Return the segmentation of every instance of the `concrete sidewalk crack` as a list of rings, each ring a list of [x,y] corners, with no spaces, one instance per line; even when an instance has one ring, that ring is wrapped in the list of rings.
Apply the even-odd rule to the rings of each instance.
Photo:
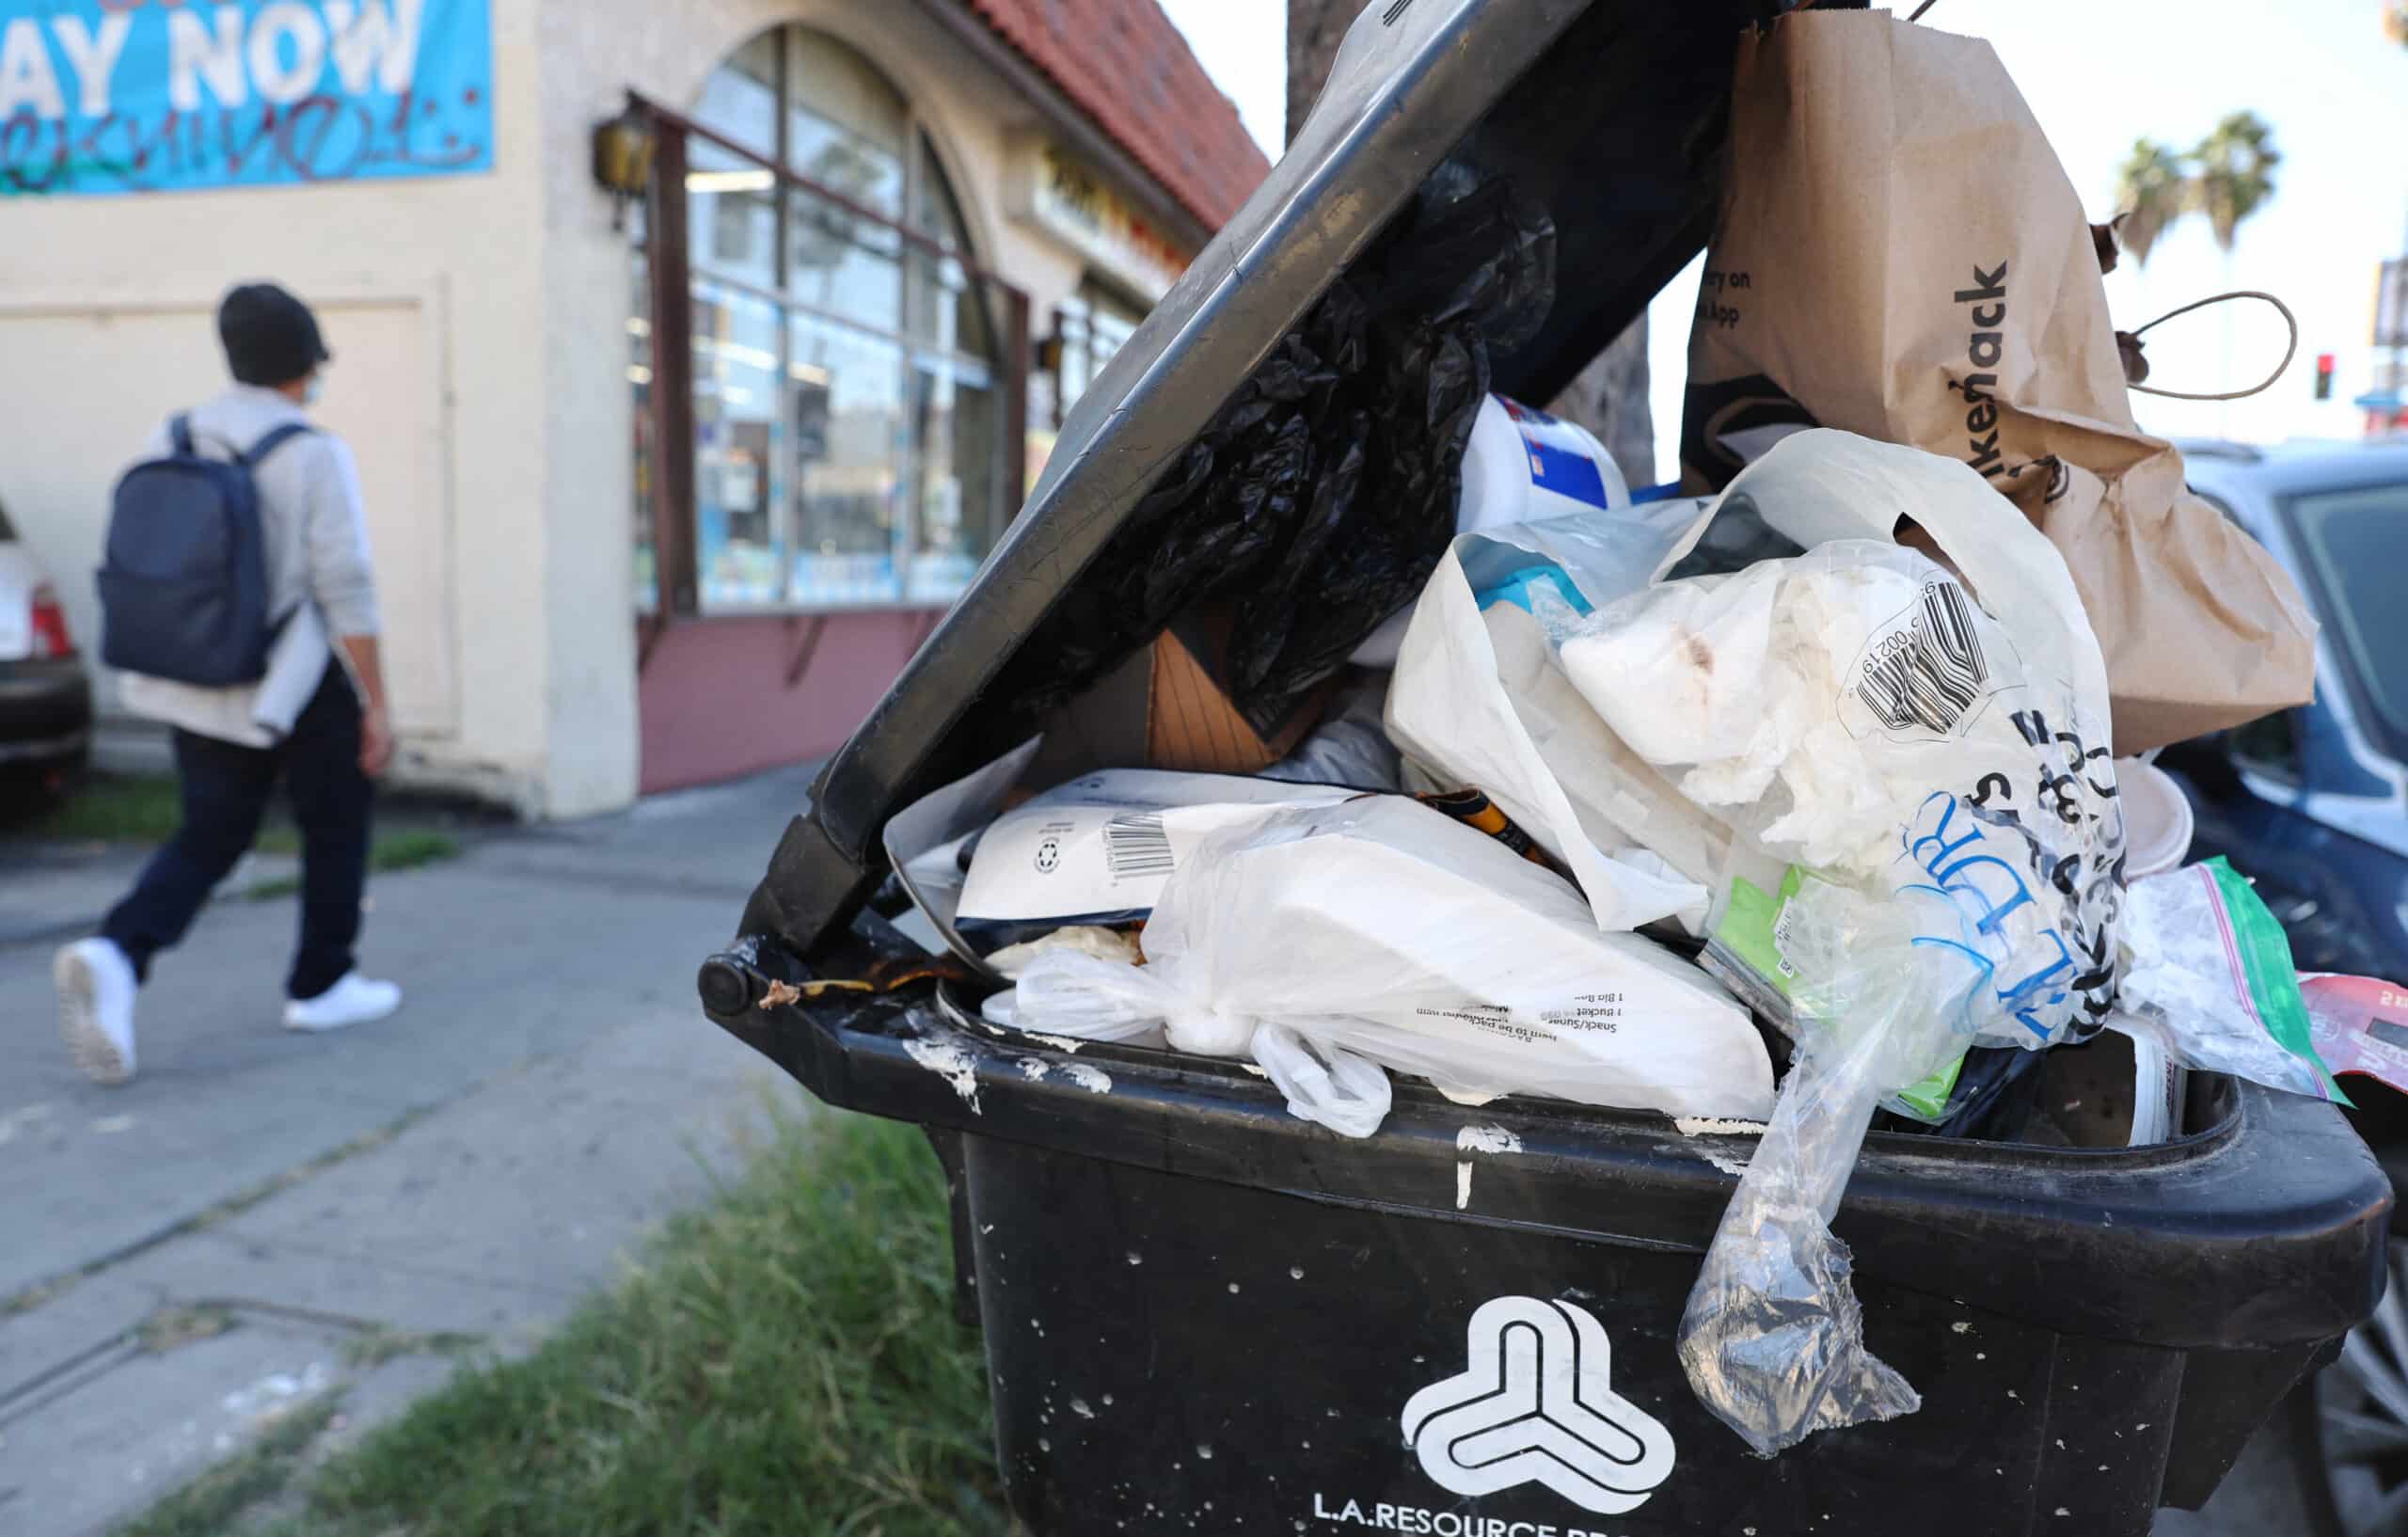
[[[302,1163],[284,1169],[234,1195],[60,1275],[40,1281],[0,1300],[0,1321],[10,1319],[52,1303],[84,1281],[181,1237],[206,1230],[248,1211],[271,1197],[351,1159],[381,1148],[448,1105],[484,1086],[481,1085],[444,1100],[408,1109],[393,1118]]]

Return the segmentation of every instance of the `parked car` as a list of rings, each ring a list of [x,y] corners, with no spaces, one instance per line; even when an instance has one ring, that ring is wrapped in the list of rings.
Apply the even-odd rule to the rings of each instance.
[[[2222,854],[2251,878],[2287,929],[2299,968],[2408,980],[2408,442],[2247,449],[2217,444],[2184,445],[2192,485],[2261,542],[2296,576],[2321,626],[2316,702],[2168,753],[2159,761],[2181,782],[2197,818],[2193,858]],[[2408,1220],[2395,1208],[2390,1292],[2370,1321],[2349,1336],[2338,1359],[2294,1395],[2291,1424],[2305,1497],[2323,1537],[2408,1534]],[[2408,1196],[2408,1100],[2362,1078],[2344,1083],[2358,1106],[2352,1117],[2402,1194]]]
[[[0,814],[25,810],[60,792],[82,769],[88,756],[93,716],[89,683],[55,591],[0,508]]]

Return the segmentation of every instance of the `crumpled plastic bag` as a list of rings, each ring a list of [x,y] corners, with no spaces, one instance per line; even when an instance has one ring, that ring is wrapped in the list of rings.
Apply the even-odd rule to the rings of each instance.
[[[2121,941],[2125,962],[2113,1029],[2154,1042],[2182,1067],[2231,1075],[2307,1097],[2348,1102],[2316,1049],[2310,1016],[2281,926],[2246,880],[2221,857],[2131,883],[2127,893]]]
[[[1415,597],[1454,532],[1464,451],[1490,383],[1490,355],[1534,336],[1553,301],[1555,230],[1548,214],[1507,181],[1483,182],[1459,164],[1428,177],[1413,206],[1341,277],[1161,476],[1087,570],[1066,592],[987,690],[1024,726],[1101,676],[1190,606],[1221,594],[1241,597],[1228,661],[1231,697],[1259,730],[1270,731],[1305,692],[1338,671],[1365,636]]]
[[[1770,1059],[1747,1013],[1703,972],[1635,934],[1600,932],[1576,892],[1560,877],[1448,816],[1401,797],[1369,797],[1335,805],[1293,810],[1210,839],[1164,888],[1141,938],[1148,964],[1136,969],[1059,951],[1034,959],[1006,1006],[1016,1026],[1062,1035],[1133,1038],[1159,1027],[1170,1046],[1207,1054],[1254,1057],[1301,1114],[1350,1135],[1367,1134],[1378,1122],[1358,1060],[1419,1074],[1458,1099],[1533,1092],[1589,1103],[1703,1116],[1762,1117],[1773,1102]]]
[[[1921,1407],[1914,1388],[1865,1347],[1847,1247],[1830,1228],[1876,1107],[1884,1095],[1943,1066],[1990,1010],[1987,973],[1969,949],[1927,941],[1957,922],[1957,909],[1932,887],[1909,887],[1888,904],[1869,905],[1843,887],[1809,881],[1791,901],[1790,948],[1802,978],[1794,996],[1801,1023],[1798,1050],[1769,1122],[1709,1247],[1676,1337],[1676,1350],[1699,1400],[1763,1456],[1771,1456],[1816,1431],[1890,1418]]]

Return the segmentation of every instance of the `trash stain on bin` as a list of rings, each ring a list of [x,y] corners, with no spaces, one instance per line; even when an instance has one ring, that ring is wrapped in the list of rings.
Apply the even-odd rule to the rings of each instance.
[[[1767,1129],[1766,1123],[1744,1118],[1705,1117],[1674,1117],[1675,1127],[1686,1135],[1762,1135]]]
[[[944,1079],[967,1106],[976,1113],[981,1113],[974,1060],[956,1043],[942,1040],[913,1039],[904,1042],[907,1054],[920,1067]]]
[[[1479,1152],[1491,1154],[1518,1153],[1523,1149],[1518,1134],[1501,1126],[1466,1126],[1460,1130],[1457,1139],[1458,1151],[1462,1153]],[[1471,1193],[1473,1161],[1466,1158],[1458,1160],[1456,1166],[1456,1207],[1459,1211],[1467,1209]]]
[[[1066,1077],[1080,1087],[1093,1094],[1108,1094],[1112,1091],[1113,1082],[1109,1075],[1101,1070],[1085,1064],[1071,1063],[1064,1065],[1062,1070]]]

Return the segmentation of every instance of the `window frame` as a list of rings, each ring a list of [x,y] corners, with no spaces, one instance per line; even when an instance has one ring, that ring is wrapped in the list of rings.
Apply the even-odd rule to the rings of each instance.
[[[985,543],[990,549],[1017,511],[1016,492],[1025,482],[1030,300],[1026,292],[978,262],[974,253],[914,226],[925,160],[933,163],[949,190],[954,185],[927,125],[905,94],[903,182],[895,217],[795,169],[785,159],[792,98],[785,26],[776,36],[781,85],[773,156],[631,90],[628,104],[648,120],[656,142],[654,168],[637,247],[649,277],[649,375],[645,407],[651,418],[651,523],[655,601],[648,609],[637,594],[637,611],[657,626],[674,620],[930,610],[950,605],[951,597],[914,596],[909,563],[919,552],[921,447],[907,428],[894,469],[906,493],[891,544],[895,556],[893,595],[859,602],[811,601],[795,595],[802,531],[790,496],[777,506],[781,598],[748,604],[701,600],[695,452],[693,284],[699,278],[771,302],[785,313],[778,328],[781,380],[792,365],[792,316],[806,315],[896,347],[899,394],[908,408],[919,358],[937,358],[958,372],[983,372],[1002,408],[995,471],[998,492]],[[895,239],[902,298],[891,330],[806,301],[790,292],[788,259],[796,198],[814,198]],[[696,143],[770,173],[777,181],[774,264],[779,283],[768,289],[693,260],[685,174]],[[970,284],[1000,298],[1001,324],[991,357],[967,353],[911,334],[910,297],[914,260],[957,265]]]

